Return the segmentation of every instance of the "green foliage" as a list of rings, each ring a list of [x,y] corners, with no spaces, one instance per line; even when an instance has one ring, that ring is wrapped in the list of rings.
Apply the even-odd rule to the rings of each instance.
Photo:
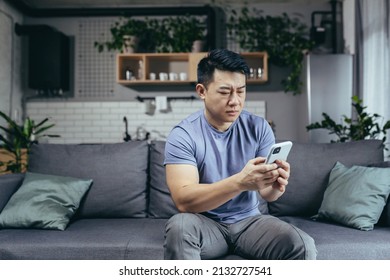
[[[241,49],[252,52],[257,51],[265,51],[268,53],[270,62],[277,66],[290,67],[291,71],[287,78],[282,80],[285,92],[291,92],[295,95],[301,93],[302,82],[300,78],[303,65],[302,64],[305,53],[306,53],[314,47],[314,42],[309,39],[309,31],[307,26],[300,20],[298,16],[291,18],[285,13],[279,16],[274,16],[264,15],[263,11],[255,9],[248,10],[248,7],[243,7],[240,12],[232,10],[227,26],[229,34],[239,45]]]
[[[134,36],[138,38],[139,42],[139,47],[148,50],[152,49],[155,47],[153,43],[154,42],[154,38],[157,34],[158,30],[155,30],[153,27],[154,22],[146,20],[139,20],[131,18],[122,18],[113,24],[115,25],[109,29],[112,37],[112,41],[102,42],[95,42],[94,45],[101,53],[105,48],[109,51],[114,50],[118,50],[122,53],[124,42],[124,36]]]
[[[152,19],[146,18],[143,20],[137,20],[130,18],[124,18],[114,24],[110,31],[112,38],[110,41],[104,42],[95,41],[94,45],[101,53],[105,48],[109,51],[116,50],[123,52],[124,36],[136,36],[139,40],[139,44],[138,48],[140,52],[190,52],[191,50],[193,41],[205,38],[206,26],[198,17],[187,15],[172,17],[168,17],[161,19]]]
[[[354,141],[366,139],[377,139],[382,136],[382,140],[385,144],[387,130],[390,129],[390,120],[386,121],[382,128],[379,121],[384,119],[378,113],[370,114],[365,111],[367,107],[361,105],[363,101],[356,96],[352,96],[352,105],[356,112],[356,119],[354,120],[344,115],[343,116],[343,124],[338,124],[325,113],[322,114],[324,118],[321,122],[314,123],[307,126],[307,130],[318,129],[325,129],[329,130],[329,134],[333,134],[338,137],[337,141],[331,141],[334,142],[341,142]]]
[[[53,124],[47,124],[48,118],[45,119],[37,124],[29,118],[25,119],[23,126],[20,126],[10,118],[4,113],[0,111],[0,117],[4,119],[8,126],[0,126],[0,130],[5,134],[0,134],[0,147],[6,151],[13,156],[13,159],[7,162],[0,162],[0,166],[6,166],[6,171],[10,171],[13,173],[19,173],[26,168],[26,164],[22,160],[22,151],[24,150],[28,153],[32,144],[37,143],[40,138],[44,136],[51,137],[60,137],[57,135],[50,135],[43,133],[55,125]]]
[[[163,24],[168,32],[169,52],[191,52],[193,42],[196,40],[204,40],[205,36],[205,24],[196,17],[185,15],[187,16],[170,17],[164,20]]]

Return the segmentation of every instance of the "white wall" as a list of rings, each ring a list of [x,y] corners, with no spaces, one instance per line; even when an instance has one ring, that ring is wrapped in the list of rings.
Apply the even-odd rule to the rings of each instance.
[[[0,0],[0,78],[0,111],[1,111],[9,115],[17,121],[20,121],[21,113],[22,82],[21,75],[22,70],[21,67],[21,38],[14,33],[14,24],[17,22],[22,22],[23,16],[2,0]],[[2,120],[0,120],[0,124],[2,124]]]
[[[187,101],[183,100],[169,100],[170,113],[164,113],[157,111],[152,115],[146,114],[146,100],[144,103],[131,101],[121,102],[114,101],[96,102],[28,102],[27,111],[28,116],[37,121],[41,121],[47,117],[51,118],[49,122],[56,125],[47,132],[50,134],[57,134],[61,136],[60,138],[48,138],[43,140],[52,143],[114,143],[123,141],[125,130],[125,124],[123,119],[126,115],[128,122],[128,132],[131,136],[133,140],[137,138],[137,128],[143,128],[150,133],[150,140],[164,140],[174,126],[188,115],[204,107],[203,102],[199,100]],[[265,103],[261,101],[248,101],[245,106],[246,110],[263,117],[267,116],[265,110],[266,110]]]
[[[355,5],[356,0],[344,0],[343,3],[343,29],[345,44],[345,53],[351,54],[355,54],[356,49],[355,42]]]

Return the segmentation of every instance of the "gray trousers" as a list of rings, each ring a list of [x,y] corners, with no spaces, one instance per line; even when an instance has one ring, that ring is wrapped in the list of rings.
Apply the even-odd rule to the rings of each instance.
[[[260,215],[248,218],[234,224],[229,224],[219,223],[201,214],[183,213],[179,213],[170,218],[166,225],[166,230],[164,246],[164,259],[194,260],[199,259],[215,259],[223,256],[227,254],[235,254],[247,259],[262,259],[271,260],[294,259],[315,259],[317,253],[313,239],[306,233],[292,225],[272,216],[266,215]]]

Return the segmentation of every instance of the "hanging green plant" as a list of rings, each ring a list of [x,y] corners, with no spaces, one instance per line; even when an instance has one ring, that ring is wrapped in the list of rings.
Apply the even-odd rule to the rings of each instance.
[[[295,95],[301,93],[302,82],[300,78],[303,65],[303,59],[305,54],[314,47],[314,42],[309,39],[309,28],[299,19],[298,15],[292,18],[284,12],[282,15],[276,16],[264,15],[262,10],[254,9],[249,10],[248,7],[243,7],[240,12],[231,10],[227,25],[228,33],[236,43],[238,43],[241,49],[245,51],[267,51],[270,63],[278,66],[291,68],[290,74],[282,82],[285,92],[291,92]]]
[[[110,29],[112,39],[104,42],[95,41],[94,45],[98,50],[100,52],[104,51],[105,49],[109,51],[115,50],[121,52],[135,52],[139,51],[144,52],[154,52],[159,43],[158,40],[161,36],[161,33],[159,29],[159,25],[157,20],[150,20],[147,18],[143,20],[131,18],[122,18],[116,22]]]
[[[206,35],[206,24],[198,17],[190,15],[182,15],[184,16],[167,17],[158,19],[156,18],[151,19],[147,18],[143,19],[123,18],[115,23],[110,29],[111,36],[111,40],[103,42],[95,41],[94,45],[100,53],[105,50],[111,51],[128,52],[190,52],[194,41],[199,40],[205,41]]]
[[[163,24],[168,32],[168,39],[170,47],[170,52],[192,52],[193,43],[198,40],[199,41],[205,41],[206,35],[206,25],[199,17],[188,15],[183,16],[171,17],[164,19]]]

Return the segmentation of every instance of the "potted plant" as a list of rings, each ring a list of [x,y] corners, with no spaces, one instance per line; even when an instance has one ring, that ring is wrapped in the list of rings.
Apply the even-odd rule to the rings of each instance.
[[[95,41],[94,46],[99,50],[97,51],[101,52],[105,49],[109,50],[107,51],[115,50],[119,51],[123,53],[128,52],[135,52],[140,51],[144,52],[153,51],[155,47],[154,39],[158,33],[158,30],[155,30],[154,21],[142,20],[135,19],[131,18],[123,18],[119,21],[115,22],[113,27],[110,30],[112,38],[110,41],[102,42]]]
[[[355,120],[344,115],[343,118],[343,123],[339,124],[334,121],[328,114],[322,113],[324,119],[320,122],[316,122],[306,126],[306,130],[321,129],[329,130],[329,134],[333,134],[337,136],[337,140],[332,140],[332,142],[341,142],[354,141],[368,139],[378,139],[381,135],[383,143],[385,143],[387,130],[390,129],[390,119],[383,124],[378,122],[384,118],[377,114],[370,114],[365,111],[367,107],[362,106],[362,100],[356,96],[352,96],[352,106],[357,114]]]
[[[155,52],[162,53],[170,52],[171,48],[171,38],[169,35],[170,31],[169,28],[168,19],[164,18],[165,19],[149,19],[148,22],[149,29],[154,31],[148,33],[153,39],[153,43]]]
[[[8,172],[17,173],[24,172],[27,167],[27,158],[30,148],[33,143],[37,143],[40,138],[45,136],[50,137],[60,137],[57,135],[50,135],[43,133],[55,125],[53,124],[45,125],[49,119],[47,118],[37,124],[29,118],[25,119],[23,126],[20,126],[4,113],[0,111],[0,117],[5,120],[8,126],[0,126],[0,131],[4,131],[4,135],[0,134],[0,155],[2,159],[0,162],[0,167],[2,167],[2,172],[6,173]]]
[[[205,24],[202,20],[195,16],[187,15],[184,16],[170,17],[163,20],[162,24],[168,32],[169,36],[170,48],[170,52],[192,52],[190,51],[198,52],[202,51],[205,43],[206,33],[206,29]]]
[[[302,83],[300,78],[303,65],[302,63],[305,54],[314,47],[314,43],[309,38],[309,30],[307,26],[301,22],[298,16],[291,18],[285,13],[279,16],[264,15],[262,10],[254,9],[250,10],[245,6],[241,11],[231,10],[227,25],[228,33],[239,45],[241,49],[252,52],[257,51],[266,51],[269,56],[270,63],[283,67],[290,67],[290,72],[287,78],[282,80],[285,92],[291,92],[295,95],[301,92]]]
[[[109,51],[116,50],[123,52],[190,52],[195,41],[199,41],[194,45],[204,45],[206,28],[204,23],[198,17],[187,15],[186,16],[168,17],[161,19],[152,19],[146,18],[143,20],[138,20],[130,18],[126,18],[116,22],[110,30],[112,37],[111,41],[101,42],[95,41],[94,45],[101,53],[105,48]]]

